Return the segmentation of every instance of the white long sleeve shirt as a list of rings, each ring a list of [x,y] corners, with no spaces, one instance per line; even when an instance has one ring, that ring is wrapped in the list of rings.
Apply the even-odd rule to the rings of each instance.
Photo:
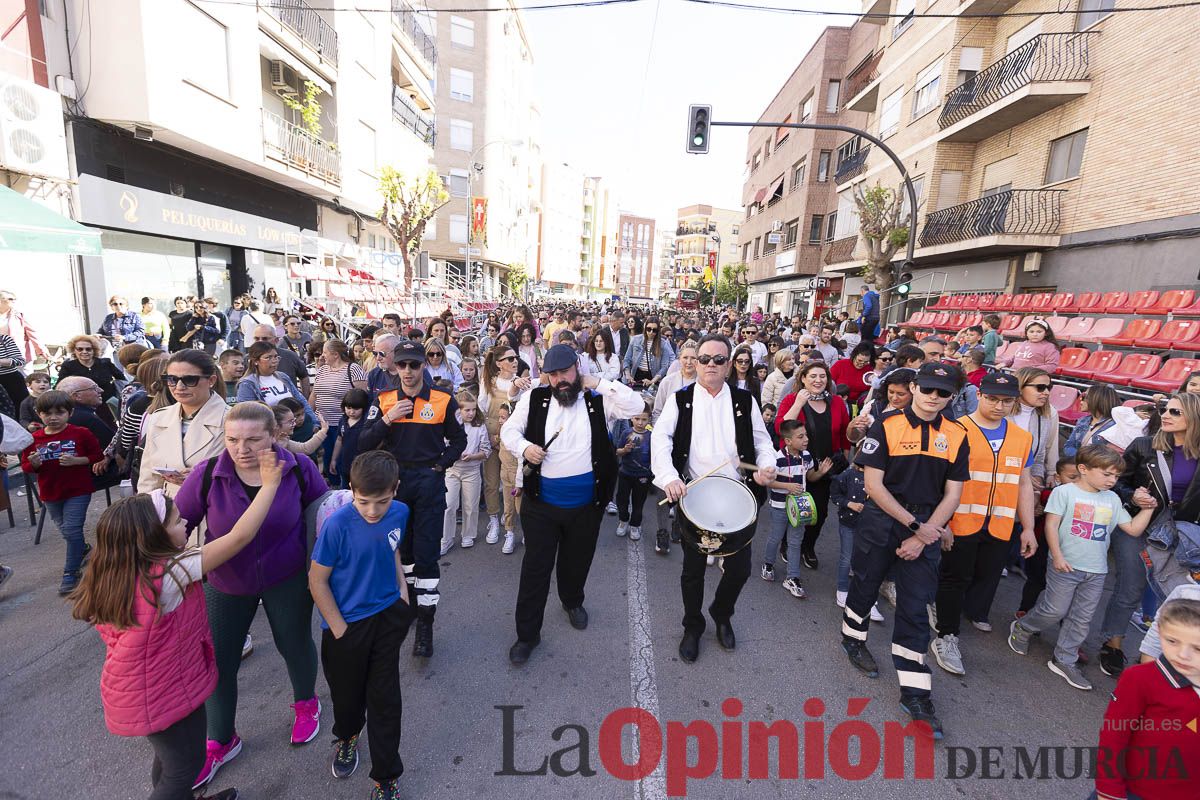
[[[565,407],[555,399],[551,401],[548,411],[545,431],[547,440],[562,428],[561,432],[547,450],[541,469],[541,477],[551,479],[582,475],[592,471],[592,447],[591,428],[585,404],[581,396],[572,406]],[[601,379],[595,391],[603,397],[607,429],[615,419],[627,419],[644,410],[645,402],[641,395],[621,383]],[[509,419],[500,430],[502,445],[519,458],[532,442],[525,438],[531,394],[527,392],[520,398]]]
[[[736,465],[739,460],[735,435],[733,403],[728,385],[723,382],[720,392],[714,396],[697,382],[693,395],[691,439],[686,476],[679,475],[672,462],[673,441],[679,413],[676,395],[672,395],[665,403],[653,430],[651,442],[651,463],[655,485],[662,489],[675,480],[691,480],[720,466],[716,474],[735,479],[741,478]],[[751,420],[755,452],[755,463],[760,468],[775,467],[775,450],[756,400],[752,406]]]

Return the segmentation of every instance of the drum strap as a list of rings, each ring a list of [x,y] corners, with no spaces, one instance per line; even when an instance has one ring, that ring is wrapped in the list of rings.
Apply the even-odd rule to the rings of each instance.
[[[731,411],[734,415],[734,423],[736,447],[740,460],[747,463],[757,463],[753,435],[752,414],[757,413],[753,396],[749,391],[730,387]],[[678,414],[678,418],[673,438],[672,463],[680,476],[688,476],[687,466],[692,439],[693,407],[695,383],[675,392]],[[761,507],[767,496],[766,489],[751,481],[746,482]]]

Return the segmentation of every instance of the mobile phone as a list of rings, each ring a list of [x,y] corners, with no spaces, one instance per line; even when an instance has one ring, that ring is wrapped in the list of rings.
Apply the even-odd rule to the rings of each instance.
[[[155,472],[165,477],[174,476],[180,474],[179,470],[172,468],[154,468]]]

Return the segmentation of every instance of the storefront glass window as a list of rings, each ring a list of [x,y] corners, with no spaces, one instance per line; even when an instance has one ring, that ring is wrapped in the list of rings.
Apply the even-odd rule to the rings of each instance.
[[[195,243],[114,231],[104,231],[102,240],[105,289],[104,296],[121,295],[128,297],[132,307],[137,308],[141,297],[150,296],[155,299],[157,308],[165,313],[173,309],[173,297],[178,296],[190,296],[198,293]]]

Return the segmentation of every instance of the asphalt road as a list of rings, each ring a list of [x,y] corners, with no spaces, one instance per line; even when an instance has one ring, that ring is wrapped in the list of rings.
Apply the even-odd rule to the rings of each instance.
[[[589,629],[572,630],[552,594],[541,644],[525,668],[512,668],[506,654],[514,638],[512,614],[522,550],[505,557],[497,545],[454,550],[442,560],[442,602],[435,630],[435,655],[426,664],[410,658],[407,644],[401,662],[405,710],[402,791],[407,798],[630,798],[651,800],[683,794],[708,800],[780,797],[889,798],[917,793],[923,798],[1085,798],[1091,782],[1053,777],[1075,773],[1075,748],[1093,747],[1113,680],[1088,666],[1096,691],[1075,691],[1045,668],[1052,641],[1037,641],[1026,659],[1011,653],[1002,633],[1017,602],[1021,579],[1005,579],[993,613],[994,634],[964,629],[963,648],[969,675],[955,679],[934,665],[934,696],[948,739],[933,749],[928,776],[914,780],[916,758],[911,741],[902,756],[895,743],[898,692],[888,653],[891,619],[872,627],[871,648],[882,668],[880,680],[869,680],[851,669],[839,647],[840,613],[833,601],[837,535],[831,526],[819,541],[820,570],[803,574],[810,599],[801,601],[757,577],[758,560],[733,620],[739,643],[736,652],[721,651],[709,629],[696,665],[682,663],[676,652],[680,631],[679,546],[666,557],[655,555],[651,535],[636,544],[614,536],[615,518],[606,516],[588,586]],[[0,595],[0,798],[144,798],[149,792],[150,749],[146,741],[111,736],[104,727],[97,685],[104,649],[95,631],[71,618],[56,593],[65,544],[50,525],[41,546],[33,547],[30,527],[0,530],[0,560],[17,570]],[[329,773],[332,715],[327,711],[319,738],[302,748],[288,746],[291,694],[282,662],[273,646],[263,613],[252,626],[256,649],[241,667],[238,729],[245,743],[242,754],[219,773],[213,788],[239,786],[245,798],[365,798],[370,790],[366,762],[350,780],[336,781]],[[798,779],[781,775],[776,744],[769,747],[769,777],[747,747],[765,725],[781,719],[793,722],[799,741]],[[607,715],[633,704],[644,709],[641,743],[652,767],[656,731],[664,732],[657,768],[634,781],[635,754],[633,728],[604,727]],[[1041,746],[1047,777],[1033,776],[1017,748],[1024,748],[1036,774]],[[885,775],[884,761],[904,773],[904,781]],[[710,595],[720,573],[712,566],[708,586]],[[328,693],[322,676],[317,689],[328,707]],[[92,522],[103,506],[103,497],[93,502]],[[852,717],[861,724],[838,727]]]

